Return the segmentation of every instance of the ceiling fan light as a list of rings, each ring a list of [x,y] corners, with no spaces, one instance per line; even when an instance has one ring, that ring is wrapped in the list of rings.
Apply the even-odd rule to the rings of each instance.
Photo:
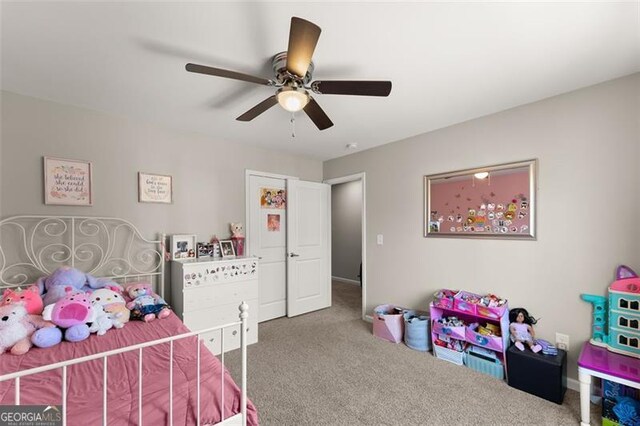
[[[489,174],[488,172],[479,172],[474,174],[475,178],[483,180],[481,179],[483,179],[487,178]]]
[[[301,90],[293,88],[281,88],[278,92],[276,96],[278,102],[282,108],[290,112],[297,112],[303,109],[307,104],[309,100],[308,92],[305,90]]]

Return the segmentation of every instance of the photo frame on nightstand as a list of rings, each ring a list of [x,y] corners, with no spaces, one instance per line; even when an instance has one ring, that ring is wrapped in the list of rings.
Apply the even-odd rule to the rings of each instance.
[[[195,234],[178,234],[174,235],[171,235],[170,239],[171,257],[172,260],[178,260],[192,258],[196,258],[197,239]]]
[[[223,259],[224,258],[232,258],[236,256],[235,251],[235,249],[231,240],[224,240],[220,241],[220,251]]]

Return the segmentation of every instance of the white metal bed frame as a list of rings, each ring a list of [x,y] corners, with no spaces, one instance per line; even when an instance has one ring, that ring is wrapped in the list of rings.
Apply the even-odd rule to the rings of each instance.
[[[123,219],[115,218],[67,216],[13,216],[0,221],[0,289],[30,284],[40,277],[52,273],[58,266],[69,265],[96,276],[107,278],[123,283],[144,279],[155,280],[157,292],[165,298],[165,234],[160,234],[159,239],[154,241],[145,239],[133,224]],[[247,343],[246,336],[248,312],[248,305],[243,302],[240,306],[239,321],[227,324],[147,342],[0,376],[0,382],[15,380],[15,405],[20,405],[20,381],[22,377],[62,368],[62,389],[63,425],[66,425],[67,389],[67,372],[69,366],[99,359],[103,359],[103,392],[102,423],[106,426],[108,417],[107,393],[108,371],[108,357],[127,352],[138,351],[138,424],[142,426],[142,384],[143,348],[169,343],[169,424],[173,426],[173,347],[176,340],[197,336],[197,424],[200,425],[200,370],[201,334],[220,330],[222,350],[220,360],[222,365],[221,376],[221,415],[222,421],[216,425],[247,425],[247,366]],[[224,405],[224,328],[239,326],[241,331],[241,412],[225,420]]]

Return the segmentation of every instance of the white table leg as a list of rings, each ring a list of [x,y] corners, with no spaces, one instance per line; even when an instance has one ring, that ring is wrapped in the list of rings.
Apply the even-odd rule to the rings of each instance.
[[[579,369],[580,397],[581,426],[590,426],[590,404],[591,382],[591,375]]]

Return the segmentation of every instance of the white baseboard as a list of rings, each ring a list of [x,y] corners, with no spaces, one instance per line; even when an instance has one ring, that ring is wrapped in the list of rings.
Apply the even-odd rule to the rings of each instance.
[[[333,280],[346,283],[355,285],[360,286],[360,282],[356,280],[349,279],[340,277],[332,276],[332,280]]]
[[[579,381],[575,379],[569,378],[567,378],[567,388],[579,392]]]

